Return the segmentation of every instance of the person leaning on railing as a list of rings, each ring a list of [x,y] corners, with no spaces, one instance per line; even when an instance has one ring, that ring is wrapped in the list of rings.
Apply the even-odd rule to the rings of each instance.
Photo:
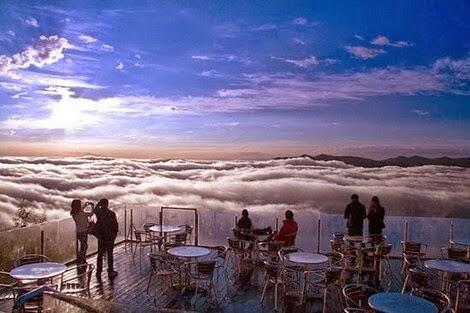
[[[71,211],[70,213],[75,223],[76,229],[76,238],[79,245],[76,252],[77,262],[79,264],[86,263],[86,255],[88,246],[87,242],[88,238],[89,216],[90,218],[94,213],[93,202],[86,202],[82,207],[81,200],[76,199],[71,202]],[[85,212],[84,208],[88,205],[91,205],[92,209],[91,212]]]

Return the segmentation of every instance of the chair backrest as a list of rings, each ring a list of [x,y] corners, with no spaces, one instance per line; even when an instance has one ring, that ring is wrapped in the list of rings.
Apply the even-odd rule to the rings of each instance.
[[[70,284],[77,284],[81,286],[83,290],[89,290],[90,285],[93,272],[95,268],[93,264],[82,264],[74,268],[70,268],[65,271],[61,276],[60,290],[66,289]]]
[[[382,244],[385,240],[385,236],[381,234],[373,234],[375,235],[370,235],[371,243],[375,245]]]
[[[49,258],[47,256],[38,254],[28,254],[20,257],[15,261],[15,265],[13,266],[17,267],[23,265],[35,263],[41,263],[48,262],[49,260]]]
[[[136,241],[140,242],[143,241],[142,236],[142,232],[138,230],[134,229],[134,233]]]
[[[12,277],[9,272],[0,272],[0,294],[3,294],[4,291],[9,291],[6,289],[12,288],[17,284],[17,280]]]
[[[345,256],[343,253],[336,251],[334,251],[331,255],[331,263],[336,266],[341,267],[343,267],[345,262]]]
[[[178,243],[186,243],[188,234],[186,232],[184,233],[175,234],[174,239],[175,242]]]
[[[345,299],[348,306],[351,306],[357,308],[367,308],[368,297],[376,292],[375,290],[371,288],[364,285],[356,284],[350,284],[344,286],[342,291]]]
[[[365,310],[360,308],[345,308],[344,311],[346,313],[360,313],[364,312],[364,313],[368,311]]]
[[[337,232],[333,233],[333,240],[340,240],[342,241],[345,235],[344,233],[340,232]]]
[[[408,241],[406,242],[404,242],[402,247],[403,251],[403,253],[408,254],[417,254],[421,253],[421,243]]]
[[[224,246],[215,246],[210,248],[214,250],[217,252],[217,257],[219,257],[223,259],[225,259],[228,251],[228,248]]]
[[[325,273],[325,280],[327,285],[334,284],[339,284],[341,280],[341,274],[342,276],[343,269],[339,267],[331,267],[327,269]]]
[[[428,288],[424,288],[422,289],[418,289],[413,291],[412,294],[418,296],[419,296],[435,304],[438,309],[439,312],[447,312],[450,308],[450,300],[448,296],[444,293],[442,291]]]
[[[231,249],[240,249],[240,241],[236,238],[229,238],[231,237],[227,238],[228,244]]]
[[[269,252],[278,253],[282,247],[283,245],[283,243],[281,242],[269,241],[271,242],[267,242],[267,249]]]
[[[331,248],[333,252],[336,251],[342,251],[343,249],[343,239],[331,239],[330,242]]]
[[[382,244],[378,246],[376,252],[378,255],[382,257],[389,256],[392,250],[392,244]]]
[[[216,263],[215,261],[205,261],[201,262],[198,262],[196,265],[197,271],[199,274],[208,275],[212,274],[214,272]]]
[[[281,264],[277,263],[266,262],[264,263],[265,267],[266,275],[270,278],[274,279],[276,278],[280,278],[282,275],[282,271],[283,269]]]
[[[461,249],[453,247],[448,247],[447,250],[447,257],[448,259],[459,260],[466,260],[467,256],[467,252],[465,249]]]
[[[146,232],[150,232],[150,227],[154,226],[157,224],[155,223],[145,223],[143,226],[144,231]]]

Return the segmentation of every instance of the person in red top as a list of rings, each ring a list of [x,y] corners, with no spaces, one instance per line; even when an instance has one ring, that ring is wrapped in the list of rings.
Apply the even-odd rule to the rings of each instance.
[[[277,234],[276,233],[273,239],[276,241],[279,241],[284,242],[285,247],[286,246],[295,245],[295,240],[298,229],[298,225],[294,219],[294,215],[292,211],[288,209],[285,213],[285,219],[281,228]]]

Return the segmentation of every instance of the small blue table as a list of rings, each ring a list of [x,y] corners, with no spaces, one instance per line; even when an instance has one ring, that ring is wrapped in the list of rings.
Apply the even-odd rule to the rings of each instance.
[[[373,309],[379,312],[386,313],[418,313],[416,312],[425,313],[437,313],[438,311],[437,307],[434,304],[427,300],[419,297],[408,294],[404,294],[393,292],[384,292],[375,294],[369,297],[368,302],[369,306]]]

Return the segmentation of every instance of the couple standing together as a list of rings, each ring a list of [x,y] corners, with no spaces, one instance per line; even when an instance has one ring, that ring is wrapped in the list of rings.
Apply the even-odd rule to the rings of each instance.
[[[385,209],[381,205],[378,197],[376,196],[372,197],[370,206],[368,212],[363,204],[359,202],[359,198],[357,194],[353,194],[351,197],[351,203],[348,204],[345,210],[344,217],[347,221],[348,235],[351,236],[363,236],[363,221],[367,218],[369,222],[368,228],[369,232],[369,235],[382,235],[383,228],[385,228],[384,220],[385,214]]]
[[[98,241],[98,250],[96,270],[96,277],[100,279],[103,266],[103,257],[106,252],[108,267],[108,275],[110,279],[116,277],[118,273],[114,271],[113,262],[113,254],[114,242],[117,236],[118,230],[118,224],[116,214],[108,208],[109,204],[108,199],[101,199],[94,207],[92,202],[86,202],[82,205],[81,200],[76,199],[72,201],[70,213],[74,220],[76,226],[77,244],[77,263],[82,264],[86,263],[86,256],[88,245],[88,234],[94,235]],[[89,205],[92,207],[90,213],[84,210]],[[94,214],[96,217],[96,223],[90,220]]]

